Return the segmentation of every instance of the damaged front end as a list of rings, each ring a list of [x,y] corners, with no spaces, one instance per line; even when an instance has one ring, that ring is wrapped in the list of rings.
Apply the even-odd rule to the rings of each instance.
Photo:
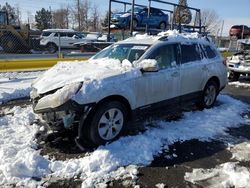
[[[63,87],[59,89],[48,92],[44,94],[39,95],[34,87],[31,93],[31,97],[33,104],[33,108],[34,112],[40,114],[43,120],[45,120],[48,124],[53,130],[68,129],[72,128],[74,124],[79,123],[81,117],[86,113],[92,108],[93,104],[79,104],[72,99],[79,91],[82,86],[82,83],[73,83],[75,84],[70,84]]]

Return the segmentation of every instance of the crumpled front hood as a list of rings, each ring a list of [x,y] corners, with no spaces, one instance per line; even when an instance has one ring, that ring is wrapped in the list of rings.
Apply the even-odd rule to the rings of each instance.
[[[122,67],[120,60],[108,59],[103,59],[101,60],[82,61],[66,62],[60,62],[46,72],[32,83],[32,87],[36,89],[37,94],[42,94],[62,87],[66,85],[79,82],[83,82],[93,80],[99,80],[107,77],[114,76],[120,74],[125,71]]]

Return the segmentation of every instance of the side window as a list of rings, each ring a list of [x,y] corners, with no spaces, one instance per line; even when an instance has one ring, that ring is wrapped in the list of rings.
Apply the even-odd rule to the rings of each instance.
[[[204,48],[203,48],[205,52],[206,57],[209,59],[215,58],[217,56],[216,53],[217,52],[213,52],[215,51],[209,46],[204,46]]]
[[[176,50],[177,45],[175,44],[168,44],[170,45],[166,45],[158,47],[150,56],[149,59],[155,59],[157,62],[160,69],[164,69],[172,67],[175,67],[177,64],[177,48]]]
[[[202,56],[201,55],[200,50],[197,44],[193,44],[189,45],[185,44],[181,44],[181,60],[182,64],[190,62],[195,61],[201,60]]]
[[[68,38],[69,37],[72,37],[76,34],[72,33],[67,33]]]
[[[60,37],[67,37],[67,33],[63,32],[61,32],[60,35]]]

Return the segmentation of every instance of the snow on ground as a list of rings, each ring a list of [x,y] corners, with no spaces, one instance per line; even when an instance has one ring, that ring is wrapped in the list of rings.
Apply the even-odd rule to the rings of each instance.
[[[157,188],[165,188],[165,184],[161,183],[159,183],[155,185]]]
[[[194,184],[200,185],[201,187],[214,188],[227,188],[231,187],[240,188],[249,188],[250,186],[250,172],[248,168],[240,166],[237,162],[230,162],[219,165],[212,169],[195,169],[190,173],[186,173],[184,179]]]
[[[9,183],[17,182],[27,183],[31,177],[40,177],[48,173],[48,164],[49,164],[48,160],[43,157],[39,155],[39,151],[34,149],[36,149],[36,144],[34,140],[34,136],[38,129],[38,126],[34,124],[36,116],[32,111],[32,107],[24,108],[19,107],[15,107],[5,112],[7,115],[0,117],[0,187]]]
[[[36,78],[44,71],[37,71],[35,72],[16,72],[0,73],[0,104],[4,102],[6,102],[10,100],[15,99],[21,98],[29,96],[31,89],[31,84],[35,78]]]
[[[231,187],[240,188],[250,188],[250,168],[242,166],[237,162],[228,162],[216,166],[215,168],[207,169],[203,169],[201,168],[195,169],[190,173],[185,173],[184,179],[187,181],[202,187],[217,188],[227,188]],[[238,144],[230,144],[228,149],[232,154],[232,159],[239,161],[243,161],[247,162],[250,161],[250,142],[242,138],[239,138],[233,141]],[[250,123],[247,114],[244,118],[246,119],[246,123]]]
[[[228,85],[234,86],[237,87],[250,88],[250,81],[249,83],[245,82],[242,82],[237,81],[233,82],[229,82]]]
[[[239,115],[250,107],[249,106],[228,96],[221,96],[218,98],[220,105],[211,109],[207,109],[203,111],[187,112],[181,120],[169,122],[163,121],[155,122],[156,126],[141,134],[124,137],[106,146],[101,146],[91,153],[82,158],[66,160],[67,161],[50,160],[45,156],[40,156],[33,139],[35,133],[38,129],[34,122],[37,116],[33,114],[31,107],[23,108],[13,108],[9,114],[4,116],[0,117],[0,154],[1,158],[0,163],[0,186],[18,182],[18,185],[29,185],[29,187],[35,184],[41,184],[41,182],[31,181],[32,177],[44,177],[45,179],[51,176],[62,178],[71,178],[79,174],[83,182],[82,187],[91,187],[98,184],[103,187],[108,180],[126,177],[136,178],[137,172],[137,166],[146,165],[150,164],[153,159],[162,149],[175,142],[194,139],[206,140],[228,134],[224,131],[229,127],[236,127],[247,121]],[[231,169],[234,167],[229,165],[227,166],[218,167],[219,170]],[[245,172],[245,169],[239,167],[238,173]]]
[[[240,161],[250,161],[250,142],[248,141],[246,141],[235,145],[228,148],[231,153],[232,151],[232,158],[237,160]]]

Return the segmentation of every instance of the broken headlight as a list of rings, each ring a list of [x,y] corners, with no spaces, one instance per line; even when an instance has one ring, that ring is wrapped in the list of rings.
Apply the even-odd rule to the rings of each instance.
[[[45,96],[39,100],[36,106],[35,105],[35,110],[40,110],[50,108],[55,108],[62,105],[63,104],[69,100],[78,92],[82,85],[82,83],[73,83],[75,84],[71,84],[67,85],[60,89],[55,92],[55,93]]]

